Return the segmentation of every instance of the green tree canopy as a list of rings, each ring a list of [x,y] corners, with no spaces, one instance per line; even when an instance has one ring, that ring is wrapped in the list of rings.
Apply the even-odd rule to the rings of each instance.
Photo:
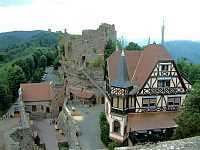
[[[4,83],[0,82],[0,117],[1,115],[1,110],[4,110],[2,111],[6,110],[6,107],[7,109],[10,103],[10,95],[7,87]]]
[[[26,60],[27,59],[20,59],[16,61],[13,65],[13,66],[16,65],[20,66],[25,74],[25,75],[27,82],[30,78],[31,74],[31,69],[29,65]]]
[[[104,56],[104,60],[106,60],[116,49],[116,44],[111,40],[109,40],[106,45],[105,47]]]
[[[36,69],[39,65],[40,63],[40,56],[42,55],[41,51],[38,50],[34,52],[33,55],[35,66]]]
[[[43,54],[40,58],[40,68],[41,66],[44,70],[47,65],[47,57],[44,55]]]
[[[18,95],[18,90],[20,86],[20,83],[24,83],[26,80],[25,75],[22,69],[22,68],[17,65],[13,66],[12,66],[8,68],[8,76],[7,78],[8,82],[8,86],[11,91],[13,96],[16,98]]]
[[[35,82],[36,83],[41,81],[41,78],[44,73],[44,69],[42,68],[37,68],[34,73],[32,78],[32,82]]]
[[[182,110],[179,116],[178,116],[176,121],[177,121],[178,126],[175,133],[175,138],[184,138],[194,136],[199,136],[200,134],[200,82],[196,82],[193,87],[189,94],[187,96],[184,102],[185,105]]]
[[[131,42],[127,45],[129,46],[126,46],[126,50],[142,50],[142,49],[137,43]]]
[[[200,81],[200,65],[198,64],[193,64],[188,61],[189,60],[182,58],[184,59],[179,59],[177,62],[177,66],[180,73],[184,76],[193,84],[198,81]]]

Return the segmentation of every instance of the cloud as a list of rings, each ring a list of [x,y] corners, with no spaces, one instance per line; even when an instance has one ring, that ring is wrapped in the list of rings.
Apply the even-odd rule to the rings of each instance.
[[[0,6],[4,6],[3,7],[7,6],[11,6],[20,5],[29,4],[33,1],[31,0],[0,0]]]
[[[166,19],[166,40],[183,39],[200,40],[200,22],[199,18],[200,10],[198,7],[200,6],[200,1],[194,0],[150,0],[152,1],[144,0],[73,0],[32,0],[32,2],[25,5],[12,5],[8,7],[0,7],[0,32],[16,30],[33,30],[41,29],[46,30],[50,27],[53,31],[64,30],[66,27],[69,33],[80,34],[83,29],[96,29],[100,23],[104,22],[108,23],[115,24],[117,31],[118,37],[123,36],[129,39],[147,39],[150,35],[152,40],[161,38],[161,27],[163,15]],[[0,0],[0,4],[4,1]]]

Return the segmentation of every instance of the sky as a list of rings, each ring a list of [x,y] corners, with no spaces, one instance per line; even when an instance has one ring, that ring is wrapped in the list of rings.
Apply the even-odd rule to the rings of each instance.
[[[161,28],[163,17],[165,21],[165,40],[200,40],[200,0],[0,0],[0,32],[4,32],[18,30],[46,30],[50,28],[54,31],[64,31],[65,27],[69,33],[80,34],[83,29],[96,29],[102,23],[115,24],[115,29],[116,27],[118,37],[122,36],[129,40],[136,39],[146,39],[150,36],[152,40],[159,40],[161,37]]]

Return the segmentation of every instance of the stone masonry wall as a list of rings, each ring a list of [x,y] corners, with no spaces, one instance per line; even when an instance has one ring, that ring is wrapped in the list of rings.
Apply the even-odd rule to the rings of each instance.
[[[104,48],[106,44],[106,43],[109,39],[115,42],[117,37],[117,32],[116,34],[115,26],[104,23],[102,24],[101,24],[97,30],[84,30],[82,31],[82,35],[75,35],[67,34],[66,32],[65,39],[66,37],[65,51],[66,57],[69,57],[77,62],[74,63],[79,64],[80,64],[82,60],[81,61],[82,56],[85,56],[85,60],[88,61],[89,61],[99,55],[103,55],[104,53]]]

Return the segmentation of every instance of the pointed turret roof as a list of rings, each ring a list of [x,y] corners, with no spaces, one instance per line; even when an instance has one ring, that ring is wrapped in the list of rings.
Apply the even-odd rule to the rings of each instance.
[[[111,83],[111,86],[124,88],[128,88],[128,87],[132,86],[129,81],[129,79],[127,65],[125,57],[125,53],[124,50],[122,50],[121,55],[118,62],[117,69],[117,75],[115,81]]]

